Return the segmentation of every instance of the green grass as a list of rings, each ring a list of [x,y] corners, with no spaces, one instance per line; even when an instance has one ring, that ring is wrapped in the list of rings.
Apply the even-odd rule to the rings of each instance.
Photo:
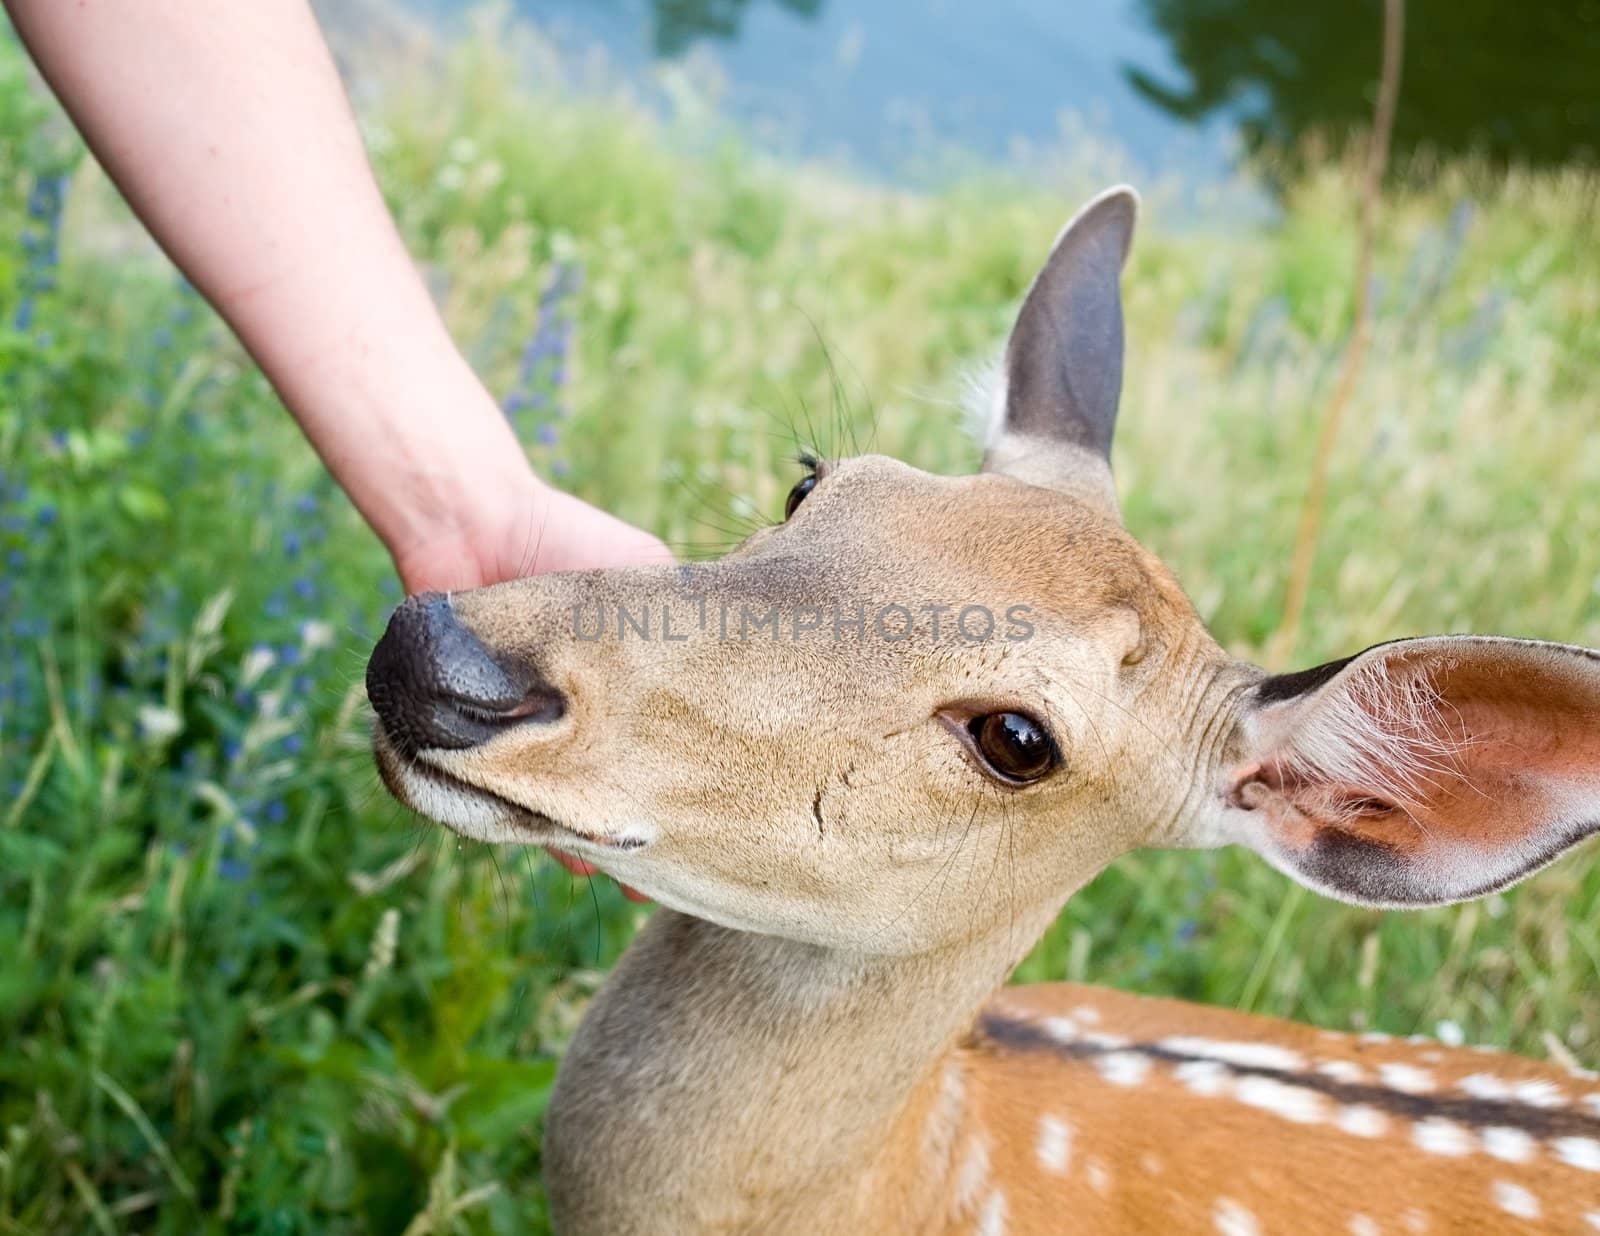
[[[457,844],[387,803],[365,755],[360,668],[394,593],[386,561],[212,317],[149,252],[5,46],[0,55],[0,945],[0,1232],[523,1232],[543,1230],[539,1118],[564,1042],[641,915],[609,886],[574,883],[542,858]],[[953,408],[962,369],[990,356],[1059,223],[1096,184],[1068,152],[1043,152],[1033,178],[977,173],[934,196],[906,196],[815,169],[777,166],[692,123],[656,121],[623,99],[520,87],[511,54],[478,43],[430,72],[386,72],[363,113],[387,191],[469,354],[496,391],[516,392],[535,458],[578,492],[700,553],[781,507],[797,438],[844,450],[853,435],[928,469],[969,469],[976,456]],[[1480,630],[1600,644],[1600,438],[1592,430],[1600,364],[1600,238],[1593,180],[1541,174],[1497,184],[1464,168],[1387,206],[1374,347],[1333,466],[1331,501],[1301,653],[1307,663],[1409,632]],[[1116,464],[1131,528],[1175,567],[1221,640],[1242,656],[1258,652],[1276,621],[1314,424],[1348,326],[1353,181],[1333,165],[1296,184],[1277,223],[1245,226],[1219,212],[1184,220],[1156,193],[1127,279],[1131,350]],[[1600,853],[1590,847],[1512,893],[1458,909],[1406,916],[1349,909],[1300,892],[1256,860],[1227,852],[1127,858],[1075,899],[1021,971],[1023,979],[1084,978],[1342,1026],[1424,1033],[1450,1018],[1473,1040],[1600,1059]],[[567,268],[582,268],[581,290],[552,298],[574,322],[569,355],[517,376],[544,290]],[[70,170],[56,263],[53,176]]]

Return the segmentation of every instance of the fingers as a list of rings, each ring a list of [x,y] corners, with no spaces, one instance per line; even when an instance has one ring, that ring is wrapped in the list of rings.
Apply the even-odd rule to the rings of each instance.
[[[592,877],[600,873],[598,868],[591,864],[554,848],[547,850],[556,861],[574,875]],[[626,898],[637,903],[646,903],[651,899],[630,886],[619,883],[619,887]]]
[[[559,850],[553,848],[548,851],[556,861],[574,875],[585,876],[592,876],[598,872],[598,868],[586,862]]]

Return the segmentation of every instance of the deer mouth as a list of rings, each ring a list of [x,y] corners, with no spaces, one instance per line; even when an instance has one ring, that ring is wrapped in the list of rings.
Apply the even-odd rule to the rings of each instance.
[[[373,742],[377,765],[384,784],[399,801],[460,835],[483,842],[549,846],[575,851],[625,852],[643,847],[645,841],[627,835],[603,836],[562,823],[545,814],[473,784],[428,761],[426,752],[408,756],[401,753],[380,729]]]

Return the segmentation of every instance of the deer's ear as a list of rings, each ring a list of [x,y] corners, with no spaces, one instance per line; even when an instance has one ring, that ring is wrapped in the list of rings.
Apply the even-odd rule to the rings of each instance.
[[[1524,878],[1600,828],[1600,653],[1564,645],[1486,637],[1432,637],[1382,644],[1345,661],[1262,680],[1242,698],[1226,785],[1228,839],[1248,844],[1297,881],[1339,898],[1376,906],[1409,907],[1447,903],[1486,894]]]
[[[1099,194],[1065,227],[1025,299],[1005,352],[1002,388],[995,393],[983,470],[1002,472],[1035,484],[1072,491],[1115,514],[1109,459],[1123,372],[1123,317],[1120,293],[1121,271],[1129,250],[1138,208],[1137,193],[1121,185]]]

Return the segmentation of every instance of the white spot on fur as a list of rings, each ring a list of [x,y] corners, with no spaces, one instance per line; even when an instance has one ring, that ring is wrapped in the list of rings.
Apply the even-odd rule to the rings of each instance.
[[[1532,1220],[1538,1219],[1542,1212],[1537,1198],[1526,1189],[1513,1183],[1504,1181],[1496,1181],[1491,1184],[1491,1195],[1496,1205],[1503,1211],[1515,1217]]]
[[[1365,1215],[1358,1214],[1351,1217],[1348,1226],[1350,1236],[1380,1236],[1380,1230],[1375,1221]]]
[[[1391,1041],[1392,1037],[1389,1033],[1374,1031],[1371,1031],[1360,1034],[1359,1041],[1366,1043],[1385,1043]]]
[[[1216,1230],[1223,1236],[1260,1236],[1260,1226],[1254,1215],[1239,1203],[1226,1197],[1219,1197],[1213,1210],[1213,1219]]]
[[[1381,1082],[1388,1087],[1409,1094],[1424,1094],[1432,1092],[1435,1088],[1435,1082],[1432,1074],[1427,1070],[1401,1063],[1388,1063],[1380,1066],[1378,1071]]]
[[[1465,1032],[1458,1022],[1448,1019],[1443,1019],[1436,1025],[1436,1035],[1439,1041],[1449,1047],[1461,1047],[1465,1042]]]
[[[1326,1115],[1326,1100],[1320,1093],[1267,1078],[1251,1076],[1238,1080],[1236,1095],[1238,1099],[1246,1104],[1266,1110],[1296,1123],[1308,1124],[1320,1122]]]
[[[1052,1115],[1046,1115],[1040,1118],[1036,1154],[1039,1164],[1047,1171],[1057,1175],[1065,1175],[1070,1164],[1073,1130],[1064,1120]]]
[[[1055,1016],[1044,1019],[1043,1028],[1048,1035],[1055,1040],[1062,1043],[1071,1043],[1077,1040],[1079,1033],[1079,1027],[1073,1019],[1068,1017]]]
[[[1526,1163],[1532,1159],[1536,1147],[1533,1138],[1522,1130],[1509,1127],[1494,1126],[1482,1129],[1481,1139],[1486,1153],[1505,1162]]]
[[[997,1189],[989,1194],[981,1211],[977,1228],[977,1236],[1005,1236],[1007,1228],[1007,1203],[1005,1195]]]
[[[1430,1117],[1418,1123],[1413,1130],[1413,1140],[1418,1148],[1430,1153],[1448,1157],[1457,1157],[1469,1153],[1472,1148],[1472,1139],[1459,1124],[1439,1118]]]
[[[1600,1172],[1600,1140],[1586,1137],[1567,1137],[1555,1140],[1552,1144],[1552,1148],[1559,1159],[1570,1166],[1592,1172]]]
[[[1512,1090],[1512,1098],[1525,1104],[1544,1109],[1548,1109],[1562,1106],[1566,1100],[1561,1090],[1553,1083],[1542,1079],[1518,1083]]]
[[[1600,1231],[1600,1210],[1595,1210],[1585,1214],[1584,1219],[1588,1225],[1598,1231]]]
[[[1365,1138],[1376,1138],[1382,1136],[1388,1125],[1387,1117],[1380,1111],[1367,1105],[1355,1105],[1342,1108],[1337,1115],[1335,1122],[1337,1128],[1350,1135]]]
[[[1193,1093],[1202,1097],[1215,1097],[1225,1092],[1231,1081],[1228,1071],[1220,1062],[1208,1060],[1185,1061],[1175,1069],[1175,1078]]]
[[[1302,1070],[1307,1066],[1304,1059],[1298,1052],[1266,1043],[1218,1041],[1194,1037],[1178,1036],[1162,1040],[1161,1047],[1182,1055],[1200,1057],[1240,1066],[1290,1071]]]
[[[1091,1046],[1099,1048],[1109,1052],[1119,1051],[1127,1048],[1132,1044],[1126,1036],[1089,1031],[1082,1034],[1082,1041]]]
[[[1354,1084],[1366,1080],[1367,1074],[1359,1065],[1347,1060],[1331,1060],[1319,1065],[1317,1071],[1323,1075],[1340,1082]]]
[[[1411,1208],[1405,1214],[1404,1221],[1408,1230],[1415,1233],[1424,1233],[1430,1228],[1429,1220],[1426,1214],[1417,1208]]]
[[[1154,1152],[1146,1151],[1141,1155],[1140,1164],[1146,1175],[1152,1177],[1160,1175],[1163,1169],[1163,1165],[1160,1159]]]
[[[1111,1176],[1109,1171],[1101,1161],[1097,1159],[1089,1162],[1086,1169],[1089,1182],[1094,1191],[1103,1197],[1109,1195],[1111,1188]]]
[[[1150,1058],[1137,1052],[1119,1051],[1099,1057],[1096,1061],[1096,1068],[1105,1080],[1117,1086],[1132,1087],[1141,1084],[1149,1074],[1151,1066]]]
[[[1073,1010],[1074,1015],[1086,1025],[1098,1025],[1103,1020],[1100,1011],[1092,1006],[1080,1005]]]
[[[956,1204],[961,1210],[969,1212],[975,1207],[990,1175],[989,1149],[987,1139],[981,1135],[974,1135],[969,1142],[967,1151],[957,1172],[954,1187]]]
[[[1505,1101],[1511,1096],[1512,1090],[1510,1084],[1499,1078],[1492,1075],[1479,1073],[1463,1077],[1457,1084],[1459,1089],[1476,1098],[1491,1101]]]
[[[1585,1096],[1584,1103],[1598,1116],[1600,1116],[1600,1093],[1595,1093]]]

